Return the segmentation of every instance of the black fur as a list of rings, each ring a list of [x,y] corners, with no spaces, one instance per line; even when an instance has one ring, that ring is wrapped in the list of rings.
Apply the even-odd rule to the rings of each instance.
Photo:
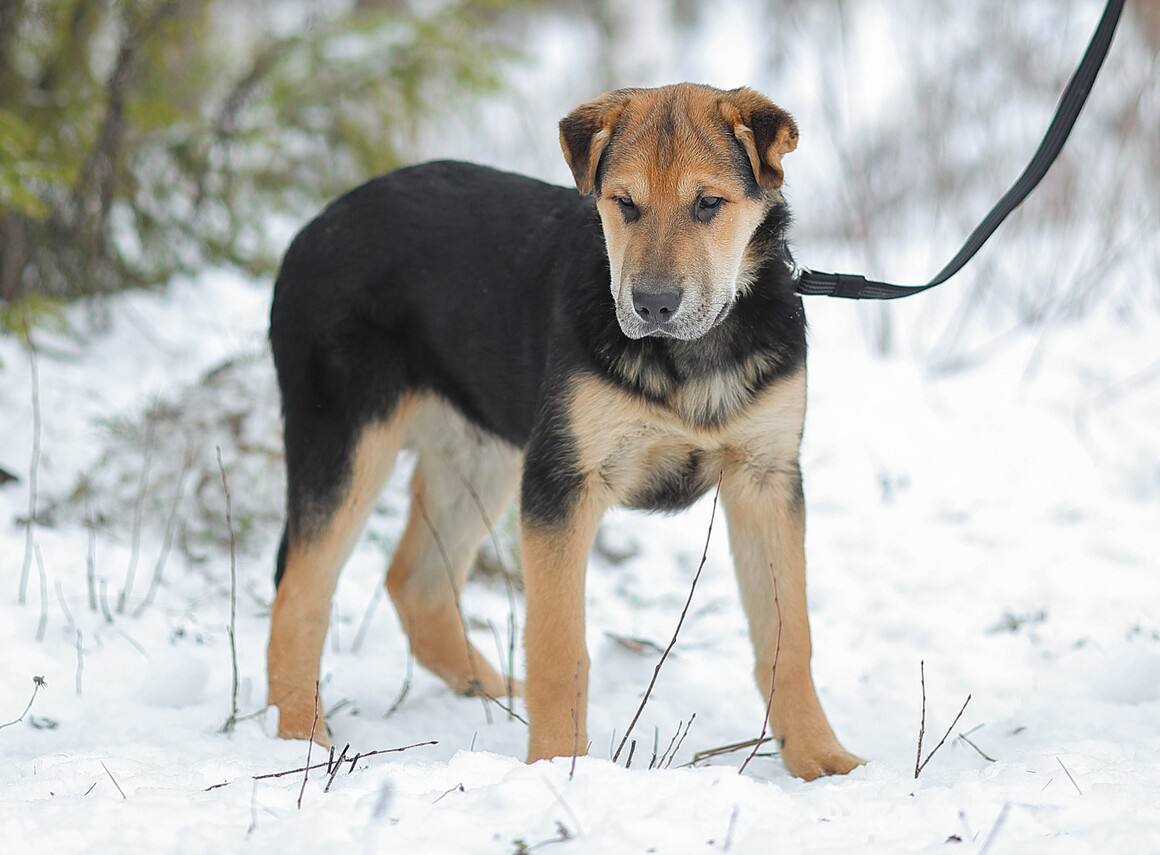
[[[797,367],[805,357],[805,326],[801,303],[793,290],[784,235],[789,219],[784,205],[773,208],[753,241],[764,261],[753,285],[715,329],[698,341],[625,338],[617,324],[603,239],[593,201],[571,190],[483,167],[453,162],[436,162],[400,170],[368,182],[333,202],[295,238],[281,266],[272,305],[270,337],[282,395],[288,476],[288,538],[311,535],[331,509],[349,472],[349,458],[361,427],[389,415],[405,391],[430,391],[449,401],[477,426],[526,451],[521,510],[533,523],[558,524],[566,519],[580,485],[573,436],[561,403],[570,384],[584,373],[601,375],[643,399],[651,395],[617,368],[624,357],[639,355],[677,385],[709,372],[726,370],[761,352],[776,357],[754,382],[752,392]],[[658,486],[656,495],[641,496],[642,504],[659,509],[686,504],[697,463]]]

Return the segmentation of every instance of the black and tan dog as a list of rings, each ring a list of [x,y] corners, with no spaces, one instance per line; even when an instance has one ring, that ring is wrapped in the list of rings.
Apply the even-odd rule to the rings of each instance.
[[[530,722],[529,760],[567,755],[586,746],[587,670],[584,588],[587,556],[602,512],[612,504],[667,512],[686,508],[719,481],[763,702],[770,694],[779,616],[783,624],[771,718],[788,771],[804,778],[849,771],[861,761],[838,744],[812,682],[803,547],[804,505],[798,456],[806,402],[805,320],[791,280],[782,158],[796,147],[799,132],[790,116],[757,92],[684,84],[654,89],[619,89],[580,107],[560,122],[561,145],[580,192],[473,165],[443,162],[407,168],[371,181],[335,201],[297,236],[284,259],[272,303],[271,340],[284,405],[289,517],[280,554],[268,657],[270,702],[280,709],[280,735],[306,739],[315,718],[315,684],[336,581],[401,447],[417,450],[410,518],[385,580],[417,659],[458,691],[504,695],[504,679],[465,639],[456,601],[488,523],[520,491],[522,563],[526,582],[526,699]]]

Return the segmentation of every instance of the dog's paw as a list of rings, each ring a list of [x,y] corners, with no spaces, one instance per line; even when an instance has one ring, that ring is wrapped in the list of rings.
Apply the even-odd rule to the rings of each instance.
[[[310,740],[313,728],[313,742],[323,748],[331,748],[331,742],[328,728],[322,716],[315,723],[312,709],[308,707],[302,710],[280,710],[277,731],[279,739]]]
[[[816,745],[804,740],[795,742],[786,740],[781,753],[786,768],[793,776],[809,781],[825,776],[847,774],[855,768],[866,763],[863,759],[845,750],[835,741]]]

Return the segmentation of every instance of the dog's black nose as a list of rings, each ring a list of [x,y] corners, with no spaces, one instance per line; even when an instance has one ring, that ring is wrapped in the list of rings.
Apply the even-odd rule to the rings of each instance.
[[[636,286],[632,290],[633,306],[638,316],[643,320],[650,323],[659,325],[667,323],[675,314],[682,300],[682,293],[680,289],[672,287]]]

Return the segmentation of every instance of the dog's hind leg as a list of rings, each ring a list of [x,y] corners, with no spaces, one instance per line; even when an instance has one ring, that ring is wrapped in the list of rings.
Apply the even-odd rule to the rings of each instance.
[[[468,694],[481,693],[494,698],[505,697],[509,691],[504,678],[471,643],[458,602],[478,549],[492,526],[498,525],[519,481],[520,454],[517,449],[478,431],[446,406],[433,401],[425,404],[408,431],[408,444],[417,447],[419,457],[412,483],[410,516],[387,573],[386,586],[419,663],[445,681],[455,691]]]
[[[400,447],[406,406],[398,405],[389,419],[370,422],[348,439],[339,423],[316,424],[303,434],[302,425],[287,419],[289,518],[283,547],[280,551],[276,595],[272,610],[268,655],[269,703],[279,708],[279,737],[309,739],[313,725],[316,743],[329,744],[325,722],[315,703],[321,653],[330,619],[332,598],[341,569],[362,531]]]

